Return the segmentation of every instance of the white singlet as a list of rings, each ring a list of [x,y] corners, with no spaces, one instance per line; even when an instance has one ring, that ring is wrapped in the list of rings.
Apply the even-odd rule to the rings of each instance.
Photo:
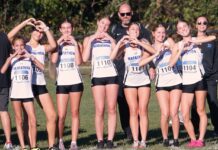
[[[11,67],[12,65],[11,72],[11,78],[12,82],[11,89],[11,93],[10,98],[18,99],[33,98],[32,85],[31,83],[32,79],[32,67],[31,62],[29,58],[26,58],[18,60],[17,58],[13,58],[11,62]]]
[[[133,48],[128,45],[130,44],[127,44],[125,50],[124,60],[125,64],[125,69],[124,82],[123,80],[124,85],[129,86],[141,86],[145,85],[150,84],[150,78],[148,74],[147,67],[148,66],[145,66],[139,67],[139,62],[142,56],[142,52],[143,50],[138,47],[133,49]]]
[[[28,42],[27,45],[25,47],[26,50],[38,60],[43,64],[44,64],[45,58],[45,48],[44,46],[39,44],[36,48],[31,47]],[[44,72],[39,69],[33,62],[32,64],[33,71],[32,84],[35,85],[46,85],[45,77],[44,76]]]
[[[171,55],[171,51],[169,49],[165,49],[161,54],[161,55],[157,57],[153,60],[156,67],[157,77],[156,75],[155,85],[158,87],[167,87],[177,85],[182,83],[182,79],[180,73],[179,74],[177,63],[175,66],[171,67],[170,68],[169,63]]]
[[[188,49],[189,50],[184,50],[181,55],[182,59],[182,70],[183,74],[182,77],[183,85],[188,85],[196,83],[199,81],[201,81],[203,79],[204,69],[202,63],[202,55],[201,51],[196,45],[192,44],[191,44]],[[180,48],[183,41],[181,41],[179,42],[179,46]]]
[[[95,77],[99,78],[106,77],[110,77],[117,76],[117,72],[113,63],[111,59],[110,60],[111,49],[112,51],[111,42],[108,40],[94,40],[91,44],[92,50],[91,55],[92,53],[92,78]]]
[[[78,66],[76,63],[75,49],[75,45],[73,44],[65,43],[61,43],[63,44],[59,45],[58,52],[58,61],[56,66],[57,74],[57,85],[70,85],[82,83],[82,78],[78,68]]]

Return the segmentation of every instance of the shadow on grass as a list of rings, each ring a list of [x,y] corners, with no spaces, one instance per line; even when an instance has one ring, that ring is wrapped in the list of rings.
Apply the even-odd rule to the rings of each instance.
[[[148,133],[148,145],[152,146],[163,143],[162,142],[162,136],[160,128],[155,128],[157,129],[150,129]],[[78,145],[84,147],[96,146],[97,142],[96,134],[90,134],[90,135],[83,137],[79,137],[78,140]],[[114,140],[118,147],[122,147],[122,146],[131,144],[132,141],[126,140],[123,132],[116,132]],[[214,136],[213,130],[207,130],[205,137],[206,144],[207,143],[209,143],[209,145],[216,144],[218,140],[218,136]],[[181,145],[182,145],[186,144],[189,140],[189,137],[183,126],[181,124],[180,129],[179,140]],[[47,142],[47,131],[45,130],[41,131],[39,131],[37,132],[37,136],[38,142],[41,141]],[[17,136],[16,129],[14,126],[11,130],[12,131],[11,138],[14,145],[19,145],[19,141]],[[1,128],[0,131],[0,144],[3,145],[4,145],[5,139],[5,137]],[[64,137],[65,135],[66,137],[71,135],[71,128],[69,127],[65,127]],[[173,139],[172,129],[170,126],[169,131],[169,139]],[[68,148],[71,142],[71,139],[69,139],[65,141],[66,148],[67,146]],[[80,129],[79,131],[80,135],[82,133],[88,132],[84,129]],[[104,138],[105,136],[105,140],[107,139],[107,135],[105,133]]]

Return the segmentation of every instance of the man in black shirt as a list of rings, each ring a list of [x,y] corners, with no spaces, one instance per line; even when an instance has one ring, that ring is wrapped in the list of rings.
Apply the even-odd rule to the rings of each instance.
[[[3,127],[6,139],[6,143],[5,144],[4,149],[12,149],[11,138],[11,128],[10,117],[8,111],[9,92],[10,84],[10,69],[8,69],[8,70],[5,74],[1,74],[0,72],[0,116],[2,123],[2,127]],[[10,56],[11,46],[6,34],[2,32],[0,32],[0,68],[2,67],[8,57]]]
[[[210,112],[211,121],[214,127],[214,135],[218,135],[218,121],[217,117],[218,111],[217,89],[218,73],[218,51],[215,39],[214,41],[203,43],[198,47],[200,47],[203,54],[203,58],[202,62],[205,70],[204,80],[205,78],[207,85],[207,101],[209,106]],[[198,17],[196,22],[197,34],[197,38],[199,38],[207,36],[206,32],[208,25],[208,21],[206,17],[202,16]],[[197,114],[196,108],[194,107],[193,106],[192,113],[192,120],[196,131],[198,131],[199,127],[199,117]]]
[[[131,131],[129,123],[129,118],[130,118],[128,105],[124,94],[123,84],[123,80],[125,71],[125,67],[124,60],[123,58],[116,58],[118,59],[114,60],[115,65],[118,72],[119,82],[119,87],[118,100],[120,119],[122,128],[124,131],[128,139],[131,139],[132,137]],[[127,3],[122,3],[119,8],[118,15],[120,21],[121,22],[112,24],[110,28],[110,34],[116,41],[117,42],[125,35],[127,35],[126,31],[127,31],[129,25],[130,25],[133,13],[129,4]],[[139,38],[144,38],[150,41],[150,32],[144,28],[141,24],[139,24],[140,28],[140,33]],[[153,70],[149,70],[150,76],[151,78],[155,78],[154,77],[155,72],[153,68]]]

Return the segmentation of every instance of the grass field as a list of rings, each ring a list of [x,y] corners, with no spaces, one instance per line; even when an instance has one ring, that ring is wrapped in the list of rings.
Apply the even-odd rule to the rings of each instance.
[[[96,141],[95,129],[94,124],[94,107],[93,102],[90,85],[90,68],[86,67],[82,67],[81,72],[83,76],[84,84],[85,88],[81,103],[80,112],[80,129],[79,133],[78,144],[81,149],[95,149]],[[148,145],[147,149],[152,150],[159,150],[164,149],[161,143],[162,139],[159,122],[160,116],[159,106],[158,106],[155,95],[153,85],[152,90],[151,97],[149,105],[149,122]],[[47,149],[47,135],[45,127],[46,127],[46,123],[45,116],[41,109],[40,109],[36,103],[37,123],[38,135],[37,140],[38,138],[38,146],[43,149]],[[125,139],[125,137],[121,129],[119,118],[118,117],[117,128],[114,141],[117,146],[117,149],[131,149],[131,143]],[[206,147],[202,149],[213,150],[218,149],[218,138],[214,138],[212,135],[212,127],[209,118],[208,128],[206,136]],[[70,112],[68,108],[68,113],[67,118],[65,122],[65,128],[64,137],[65,145],[68,149],[71,141],[71,121]],[[14,119],[13,115],[13,111],[10,106],[10,112],[12,119],[12,141],[15,145],[19,144],[17,137]],[[189,139],[183,127],[181,126],[180,136],[180,140],[181,146],[179,149],[186,149],[185,145]],[[55,87],[54,82],[48,78],[47,85],[51,95],[55,103]],[[2,149],[4,144],[5,139],[2,128],[0,128],[0,149]],[[172,134],[169,134],[170,138],[172,138]],[[105,132],[107,127],[105,125]],[[171,148],[164,148],[167,149],[173,149]]]

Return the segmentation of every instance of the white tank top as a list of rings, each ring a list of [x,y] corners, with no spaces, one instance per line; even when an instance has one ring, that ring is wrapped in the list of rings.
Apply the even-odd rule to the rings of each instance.
[[[183,74],[182,77],[183,85],[188,85],[193,84],[203,79],[204,69],[202,63],[202,55],[201,51],[196,45],[192,44],[193,45],[190,45],[188,50],[184,50],[181,55],[182,59],[182,70]],[[179,43],[179,47],[180,47],[183,41],[180,41]]]
[[[75,46],[74,44],[62,43],[64,44],[59,45],[58,52],[58,61],[56,66],[57,74],[57,85],[70,85],[82,83],[82,78],[77,65],[76,63],[75,50]]]
[[[125,64],[125,69],[124,82],[123,80],[124,85],[131,86],[140,86],[150,84],[150,78],[148,74],[147,67],[148,66],[145,66],[139,67],[139,62],[142,56],[142,51],[139,47],[135,49],[134,49],[127,44],[125,50],[124,60]]]
[[[28,42],[25,48],[27,51],[43,64],[44,64],[45,58],[45,48],[44,46],[39,44],[36,48],[31,47]],[[32,65],[33,71],[32,84],[37,85],[46,85],[45,77],[44,76],[44,72],[42,71],[36,66],[35,65],[33,62]]]
[[[117,76],[117,72],[113,63],[111,59],[110,60],[110,55],[112,50],[111,43],[109,40],[95,40],[91,43],[92,51],[92,78],[95,77],[100,78],[104,77],[108,77]]]
[[[169,63],[171,55],[171,51],[169,49],[165,49],[162,54],[154,59],[154,63],[156,67],[157,76],[156,77],[155,85],[158,87],[167,87],[177,85],[182,83],[182,80],[180,72],[179,73],[177,63],[175,66],[171,67],[170,68]]]
[[[21,59],[23,60],[18,60],[17,58],[13,58],[11,62],[11,67],[12,65],[11,72],[11,78],[12,82],[11,87],[11,93],[10,98],[19,99],[29,98],[33,98],[32,85],[31,83],[32,79],[32,67],[31,62],[29,58]]]

